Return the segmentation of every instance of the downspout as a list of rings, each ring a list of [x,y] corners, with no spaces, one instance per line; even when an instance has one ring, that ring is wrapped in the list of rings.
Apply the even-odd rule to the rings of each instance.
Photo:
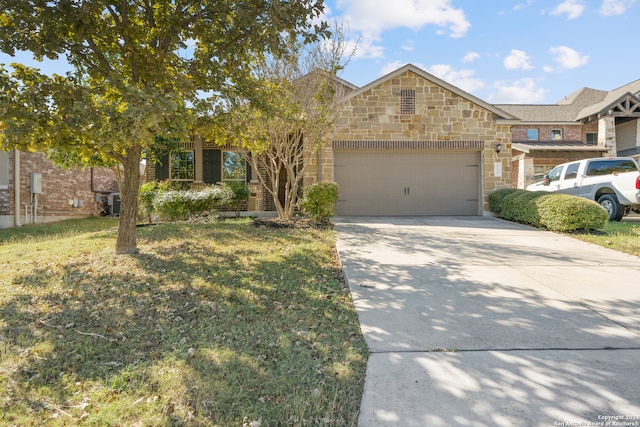
[[[14,223],[16,227],[21,227],[20,218],[20,161],[20,152],[18,149],[14,149],[14,212]]]

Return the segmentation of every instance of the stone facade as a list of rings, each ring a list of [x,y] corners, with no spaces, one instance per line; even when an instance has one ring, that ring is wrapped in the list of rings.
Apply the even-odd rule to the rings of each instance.
[[[480,151],[482,164],[481,179],[484,210],[488,210],[486,203],[488,194],[499,188],[511,187],[511,136],[509,124],[498,124],[494,113],[470,100],[443,87],[412,71],[408,70],[349,98],[340,105],[332,141],[327,143],[322,152],[322,180],[333,181],[333,141],[388,141],[387,147],[398,147],[394,142],[408,141],[407,149],[421,149],[445,151],[468,150]],[[415,110],[413,114],[401,114],[400,100],[401,90],[415,90]],[[502,148],[500,153],[495,152],[498,142]],[[495,171],[501,172],[500,176],[495,175]]]
[[[481,161],[480,171],[481,203],[479,211],[488,211],[487,196],[496,189],[511,187],[511,129],[513,117],[474,97],[410,65],[404,67],[389,75],[360,89],[337,81],[339,91],[345,99],[337,105],[337,115],[333,131],[319,152],[314,152],[305,157],[304,187],[319,181],[334,181],[334,153],[338,142],[354,143],[364,150],[383,149],[420,150],[424,152],[477,152]],[[256,182],[250,184],[251,196],[248,205],[248,210],[270,210],[274,208],[270,194],[262,189],[262,192]],[[410,90],[414,96],[414,109],[408,114],[402,114],[400,98],[404,90]],[[153,167],[147,169],[147,180],[157,179],[156,172]],[[372,148],[371,142],[383,143],[384,148]],[[203,158],[195,146],[196,162]],[[196,164],[196,181],[198,181],[198,171],[201,165]],[[498,143],[502,149],[497,152]]]
[[[31,195],[31,173],[41,173],[42,183],[42,193],[37,195],[37,212],[36,221],[40,223],[56,221],[62,219],[94,215],[99,213],[99,206],[95,199],[95,195],[105,194],[118,191],[114,175],[110,169],[104,168],[76,168],[68,170],[57,167],[40,152],[20,152],[20,223],[24,225],[34,221],[33,214],[35,203],[35,195]],[[14,225],[15,182],[14,184],[15,150],[10,150],[8,154],[8,168],[5,172],[9,181],[7,188],[0,188],[0,208],[1,226],[5,227]]]

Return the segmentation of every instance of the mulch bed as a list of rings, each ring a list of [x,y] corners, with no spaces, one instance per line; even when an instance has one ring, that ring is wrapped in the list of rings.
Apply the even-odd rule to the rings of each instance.
[[[266,227],[278,229],[291,228],[301,229],[316,228],[325,229],[333,226],[329,223],[318,223],[306,218],[296,218],[288,220],[277,218],[255,218],[253,222],[254,226],[259,227]]]

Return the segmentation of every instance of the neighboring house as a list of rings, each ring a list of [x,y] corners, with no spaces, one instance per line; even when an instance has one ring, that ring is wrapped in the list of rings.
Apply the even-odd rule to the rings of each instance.
[[[0,229],[37,222],[39,223],[50,222],[71,218],[87,216],[100,213],[102,201],[109,194],[118,191],[113,172],[106,168],[76,168],[68,170],[57,167],[40,152],[23,152],[13,149],[9,151],[0,151]]]
[[[587,88],[583,88],[569,95],[559,102],[551,105],[495,105],[519,119],[520,123],[512,127],[513,157],[512,173],[514,187],[521,188],[538,181],[555,165],[569,161],[592,157],[630,156],[640,160],[640,87],[640,79],[608,92]]]
[[[302,185],[308,185],[318,181],[336,181],[341,189],[337,215],[481,215],[488,211],[487,196],[494,190],[511,186],[511,126],[516,123],[514,116],[463,91],[412,65],[407,65],[361,88],[339,79],[335,82],[349,92],[339,105],[333,134],[319,153],[309,161]],[[238,151],[195,138],[170,158],[165,157],[154,167],[147,168],[147,179],[183,181],[192,186],[239,180],[249,183],[251,194],[247,209],[251,211],[273,211],[273,203],[255,178],[258,172],[249,170]]]

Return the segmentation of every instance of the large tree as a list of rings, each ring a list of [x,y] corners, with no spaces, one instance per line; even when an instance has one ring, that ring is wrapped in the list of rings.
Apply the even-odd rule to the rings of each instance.
[[[337,109],[337,103],[345,96],[347,88],[336,76],[350,58],[345,55],[345,42],[342,27],[336,23],[331,30],[331,37],[311,43],[303,43],[300,39],[289,38],[288,52],[284,55],[267,57],[254,66],[254,74],[269,95],[254,100],[240,96],[232,99],[224,112],[217,112],[213,125],[199,129],[205,138],[216,141],[222,145],[231,145],[243,149],[247,162],[251,165],[262,185],[271,196],[280,219],[291,219],[294,215],[299,194],[305,174],[332,133]]]
[[[228,96],[241,94],[248,99],[265,92],[257,88],[252,65],[267,56],[280,56],[292,35],[308,43],[326,32],[325,24],[315,24],[323,11],[323,0],[0,0],[0,51],[13,55],[17,51],[31,52],[35,58],[66,59],[74,71],[64,76],[49,76],[36,69],[13,64],[13,70],[0,69],[0,146],[4,148],[58,150],[57,158],[84,163],[117,163],[123,172],[121,187],[121,212],[116,249],[116,253],[133,253],[137,251],[135,230],[139,187],[139,166],[143,153],[158,148],[159,141],[186,139],[194,116],[193,109],[204,104],[209,108]]]

